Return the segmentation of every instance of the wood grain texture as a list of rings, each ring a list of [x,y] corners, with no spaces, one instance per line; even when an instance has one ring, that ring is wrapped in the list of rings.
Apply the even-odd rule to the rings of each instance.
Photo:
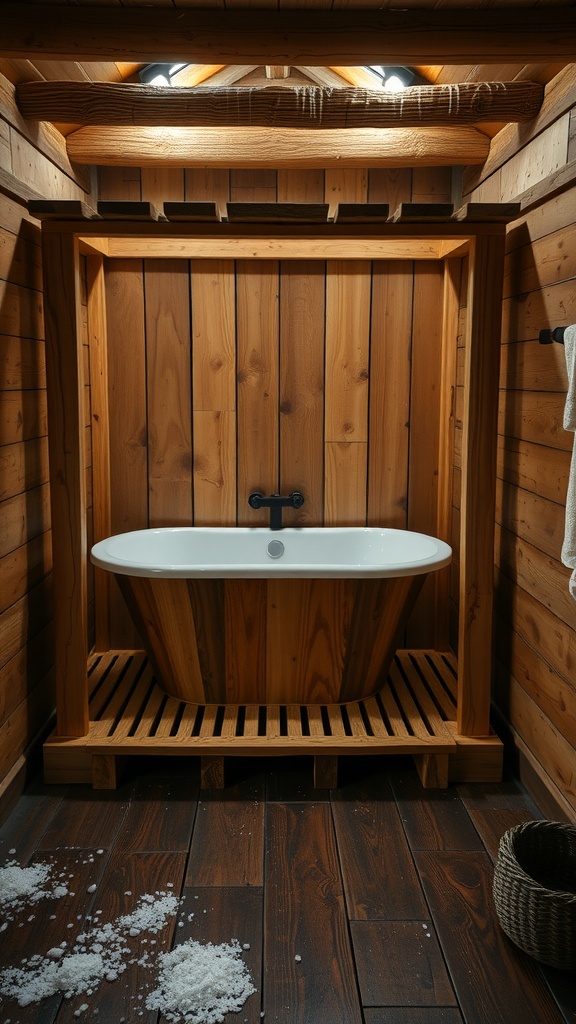
[[[195,411],[233,411],[236,405],[235,356],[235,290],[234,266],[231,260],[192,260],[191,265],[192,337],[193,367],[193,402]]]
[[[367,524],[406,529],[408,485],[408,463],[410,388],[410,371],[412,316],[413,266],[411,262],[398,261],[393,263],[374,263],[372,274],[372,295],[369,399],[369,438],[382,438],[382,444],[369,444]]]
[[[61,736],[79,736],[86,733],[88,725],[87,695],[85,691],[87,634],[86,506],[83,400],[84,372],[81,342],[79,259],[77,242],[71,235],[43,237],[44,284],[46,292],[46,355],[50,424],[49,446],[52,478],[51,497],[53,530],[52,541],[54,556],[53,572],[57,602],[55,609],[55,635],[56,681],[58,700],[58,728]]]
[[[308,580],[303,589],[301,580],[267,580],[267,621],[266,625],[267,663],[267,698],[270,703],[302,702],[331,703],[341,699],[341,682],[346,653],[347,631],[354,599],[354,580]]]
[[[235,413],[227,411],[199,411],[193,413],[193,429],[194,451],[193,467],[194,495],[194,526],[236,525],[236,426]]]
[[[326,286],[326,389],[325,438],[327,442],[359,442],[367,440],[367,421],[370,285],[370,263],[351,264],[341,260],[328,264]]]
[[[490,120],[506,123],[532,120],[540,108],[544,90],[538,83],[524,82],[495,83],[485,82],[408,88],[402,94],[359,88],[328,89],[313,85],[300,87],[298,91],[279,87],[203,88],[199,93],[193,88],[173,86],[168,96],[145,84],[127,86],[111,82],[71,83],[46,81],[19,84],[16,89],[17,105],[25,119],[87,125],[238,126],[348,128],[353,123],[356,127],[445,126],[469,124]]]
[[[362,1001],[365,1006],[398,1005],[408,1006],[429,1005],[437,1006],[456,1005],[456,1000],[442,956],[438,941],[428,921],[351,921],[351,930]]]
[[[144,284],[146,299],[146,356],[147,378],[149,525],[155,527],[170,525],[189,525],[192,521],[192,450],[191,395],[189,385],[182,388],[182,382],[190,381],[191,365],[190,324],[190,297],[185,262],[146,260],[144,264]]]
[[[364,1013],[366,1024],[463,1024],[463,1019],[458,1009],[454,1007],[445,1007],[441,1008],[435,1007],[403,1007],[399,1008],[365,1008]]]
[[[401,818],[388,781],[371,780],[371,783],[345,785],[333,795],[332,805],[348,911],[350,919],[359,921],[427,918],[427,908],[414,868],[402,825]]]
[[[463,452],[460,583],[460,610],[458,727],[461,734],[486,735],[489,731],[489,706],[490,702],[493,572],[493,537],[497,419],[497,385],[499,373],[500,329],[501,322],[500,309],[503,263],[503,239],[476,238],[470,268],[466,344],[466,405],[464,425]]]
[[[407,514],[407,526],[411,530],[437,536],[439,445],[440,441],[439,400],[441,389],[443,304],[443,265],[416,263],[415,270],[411,360],[409,467],[408,479],[409,499]],[[435,578],[430,578],[424,588],[408,626],[406,644],[412,647],[433,647],[435,639]]]
[[[307,129],[304,149],[301,129],[295,128],[202,128],[123,127],[107,126],[81,128],[67,136],[67,152],[70,160],[81,165],[92,164],[149,167],[161,164],[166,168],[200,168],[206,165],[217,168],[255,169],[288,168],[362,169],[368,167],[404,167],[416,162],[435,167],[463,163],[471,165],[484,162],[489,150],[489,139],[473,127],[452,128],[448,138],[444,128],[353,128],[343,131],[336,129]]]
[[[359,1007],[352,993],[355,989],[350,944],[346,926],[338,863],[326,805],[272,804],[267,807],[267,826],[270,843],[267,859],[267,878],[264,909],[264,975],[271,979],[264,993],[263,1009],[268,1017],[284,1014],[286,1006],[305,1005],[307,1018],[321,1024],[343,1019],[352,1024],[359,1024],[361,1019]]]
[[[238,453],[238,525],[264,526],[269,518],[266,510],[255,512],[247,506],[249,492],[256,490],[269,494],[278,490],[278,453],[275,441],[278,406],[279,360],[278,343],[278,265],[274,262],[251,261],[238,263],[237,293]]]
[[[112,533],[119,533],[134,529],[145,528],[148,524],[147,444],[145,319],[143,295],[143,261],[115,261],[106,267],[108,358],[109,371],[110,429],[114,442],[111,448],[110,481],[112,500]],[[138,648],[140,641],[114,587],[111,598],[112,645],[118,648]]]
[[[296,489],[305,495],[305,503],[300,511],[285,509],[284,520],[287,525],[322,526],[324,510],[323,477],[323,444],[325,380],[324,354],[325,292],[325,265],[316,261],[281,262],[280,321],[281,352],[280,357],[280,420],[279,424],[280,462],[280,492],[286,495]]]
[[[116,849],[126,855],[132,851],[183,852],[189,848],[195,814],[195,798],[198,793],[198,784],[194,777],[186,779],[144,778],[137,781],[131,801],[116,839]]]
[[[397,773],[391,776],[391,784],[412,850],[481,850],[481,842],[458,795],[452,790],[425,791],[413,774]]]
[[[110,476],[110,435],[108,381],[108,347],[106,313],[106,293],[103,260],[98,257],[88,257],[87,262],[88,321],[90,356],[90,381],[91,415],[93,507],[93,539],[95,543],[109,536],[112,531]],[[97,649],[106,650],[110,648],[110,594],[111,582],[109,573],[95,570],[95,641]]]
[[[263,778],[259,778],[230,786],[224,800],[217,792],[204,794],[199,802],[186,877],[186,884],[190,886],[228,887],[263,886],[264,814],[264,799]]]
[[[385,55],[391,65],[406,60],[417,65],[519,62],[564,62],[572,58],[575,27],[571,12],[562,8],[553,30],[545,9],[526,10],[520,24],[513,8],[493,12],[446,9],[436,13],[432,26],[426,12],[381,11],[377,13],[340,10],[333,12],[311,10],[304,12],[265,10],[256,30],[247,26],[242,11],[192,10],[186,18],[181,12],[146,10],[114,10],[114,20],[101,21],[89,8],[81,9],[62,26],[49,17],[49,10],[37,18],[33,39],[22,24],[18,4],[6,4],[3,56],[20,56],[25,51],[29,59],[75,60],[80,45],[87,61],[134,59],[152,63],[157,57],[159,44],[166,60],[219,64],[285,65],[354,66],[373,65]]]
[[[496,918],[491,897],[493,869],[487,853],[419,853],[415,857],[442,946],[449,959],[454,987],[467,1022],[474,1024],[490,1019],[495,1024],[519,1024],[523,1021],[538,1024],[560,1024],[562,1017],[559,1011],[548,1002],[545,987],[534,961],[519,951],[506,940]],[[469,963],[473,956],[478,967],[474,975],[470,976]],[[494,992],[507,991],[507,999],[494,998]]]
[[[249,681],[252,700],[256,703],[264,702],[266,697],[266,581],[254,579],[228,580],[225,590],[225,620],[227,624],[225,634],[226,652],[226,694],[228,702],[239,703],[245,699],[245,684]]]

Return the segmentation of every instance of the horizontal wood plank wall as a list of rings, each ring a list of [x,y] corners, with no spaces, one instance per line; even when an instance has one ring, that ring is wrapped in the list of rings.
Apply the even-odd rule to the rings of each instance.
[[[54,644],[51,570],[52,566],[44,334],[44,316],[40,224],[27,213],[26,201],[30,196],[91,201],[83,189],[88,177],[83,170],[79,179],[66,157],[64,140],[52,126],[27,126],[18,115],[12,84],[0,75],[0,146],[7,187],[0,194],[0,580],[0,816],[24,782],[28,756],[36,737],[45,730],[54,707]],[[89,394],[85,395],[88,530],[91,525],[91,480]],[[86,371],[88,367],[85,294],[83,298],[82,324]]]
[[[543,200],[510,226],[507,242],[503,312],[496,532],[496,703],[518,747],[521,768],[538,782],[540,804],[548,814],[576,820],[576,727],[573,712],[576,699],[576,604],[567,591],[570,571],[559,561],[564,532],[566,494],[573,435],[562,428],[567,379],[564,351],[560,344],[538,345],[539,330],[576,323],[576,186]],[[467,199],[484,199],[492,188],[498,198],[513,199],[529,185],[560,167],[568,160],[568,121],[565,112],[531,143],[502,163]],[[458,502],[455,498],[454,519],[457,530]],[[457,443],[455,479],[458,475],[459,455]]]

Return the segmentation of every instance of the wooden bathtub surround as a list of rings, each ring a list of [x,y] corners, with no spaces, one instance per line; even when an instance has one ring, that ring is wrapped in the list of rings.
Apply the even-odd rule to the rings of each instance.
[[[57,730],[45,746],[46,774],[51,781],[94,780],[107,785],[116,777],[116,759],[139,753],[182,753],[221,758],[228,754],[306,752],[333,759],[353,750],[411,753],[428,783],[445,784],[446,779],[497,779],[503,747],[489,730],[491,678],[492,537],[501,286],[505,225],[491,204],[485,220],[477,207],[471,221],[449,214],[444,221],[403,222],[403,212],[385,222],[278,225],[152,221],[44,220],[43,227],[55,576],[58,711]],[[272,625],[268,644],[265,606],[258,596],[263,581],[245,580],[236,591],[221,580],[210,595],[193,595],[192,581],[183,581],[187,600],[175,610],[201,638],[201,657],[219,686],[201,700],[163,695],[142,653],[133,658],[134,641],[117,653],[107,651],[108,608],[100,607],[96,615],[98,656],[87,658],[87,557],[82,393],[85,383],[79,296],[81,251],[88,255],[88,298],[91,371],[94,538],[106,531],[112,505],[110,467],[118,441],[110,434],[105,365],[118,355],[105,336],[111,322],[103,287],[102,258],[114,269],[116,256],[129,267],[153,260],[199,260],[218,295],[229,295],[224,285],[233,260],[241,261],[246,275],[238,352],[255,378],[247,377],[239,412],[235,408],[237,362],[231,359],[232,299],[213,344],[221,371],[216,405],[212,385],[193,409],[195,432],[210,420],[221,463],[210,468],[213,446],[205,451],[205,472],[215,480],[236,449],[241,457],[216,504],[207,483],[194,492],[194,509],[205,521],[234,523],[236,506],[262,481],[251,479],[247,453],[225,433],[257,415],[267,373],[285,389],[286,359],[277,367],[263,330],[257,362],[250,355],[247,312],[268,281],[264,268],[288,266],[290,259],[306,281],[315,260],[336,260],[345,275],[345,261],[358,260],[357,288],[363,289],[362,266],[378,260],[445,260],[442,405],[436,535],[448,541],[450,487],[446,477],[453,415],[451,392],[455,344],[455,299],[460,254],[469,254],[468,324],[466,328],[466,380],[462,412],[464,433],[458,658],[429,652],[424,690],[411,674],[421,652],[406,651],[398,671],[392,662],[386,683],[376,678],[377,672],[353,629],[351,645],[360,651],[357,669],[367,680],[363,698],[350,704],[346,674],[337,693],[321,682],[321,705],[314,705],[304,693],[285,705],[287,673],[279,673],[270,697],[256,685],[253,705],[235,703],[231,655],[220,649],[206,627],[214,609],[228,602],[241,631],[256,638],[252,649],[244,648],[237,672],[250,674],[268,650],[283,650],[282,665],[299,654],[293,632]],[[340,406],[307,401],[305,413],[331,434],[324,439],[324,495],[306,497],[328,525],[346,522],[330,495],[343,492],[336,482],[344,479],[352,515],[374,515],[358,459],[367,457],[366,403],[360,392],[365,384],[360,376],[352,391],[344,381]],[[125,297],[135,341],[121,358],[125,371],[146,379],[139,347],[141,299],[133,288]],[[348,341],[334,330],[327,356],[341,375]],[[278,310],[266,307],[266,324],[286,315],[285,294]],[[282,493],[302,484],[301,475],[278,480]],[[310,364],[322,387],[326,365],[315,364],[310,344]],[[345,614],[348,598],[331,602],[331,616]],[[335,295],[343,296],[348,285],[332,270]],[[436,642],[445,647],[447,630],[440,615]],[[208,318],[197,322],[202,337],[213,336]],[[321,629],[303,643],[316,653]],[[97,602],[107,602],[102,581],[96,581]],[[301,422],[299,449],[306,452],[306,428]],[[262,456],[276,466],[278,446]],[[129,351],[141,362],[132,370],[127,362]],[[378,428],[371,401],[369,430]],[[145,474],[137,483],[148,502]],[[437,596],[446,601],[446,587],[438,582]],[[273,391],[277,418],[285,413]],[[337,433],[353,427],[358,439]],[[450,713],[442,702],[450,686]],[[282,403],[299,399],[285,390]],[[306,722],[305,734],[296,738],[299,723]],[[375,381],[372,400],[384,392]],[[171,675],[171,669],[158,665],[160,675]],[[266,734],[257,734],[263,716]],[[203,625],[191,624],[193,611]],[[222,678],[227,705],[221,704]],[[387,295],[405,294],[395,286]],[[285,417],[291,431],[297,420]],[[317,662],[324,672],[325,654]]]
[[[378,690],[400,641],[408,617],[425,579],[423,575],[388,579],[251,579],[161,579],[116,575],[117,580],[156,671],[157,679],[170,696],[189,703],[323,705],[368,698]]]

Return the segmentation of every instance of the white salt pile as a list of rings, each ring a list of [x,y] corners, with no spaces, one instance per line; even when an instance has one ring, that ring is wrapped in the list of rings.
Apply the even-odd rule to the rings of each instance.
[[[2,972],[0,983],[0,991],[3,995],[15,998],[22,1007],[61,992],[68,998],[83,992],[91,994],[103,978],[108,977],[114,981],[126,967],[123,957],[128,950],[117,944],[104,947],[98,952],[94,948],[81,952],[74,952],[63,956],[56,960],[48,957],[34,956],[21,968],[9,968]]]
[[[16,999],[21,1007],[61,992],[68,998],[83,993],[91,994],[103,980],[114,981],[127,969],[131,952],[123,935],[138,936],[143,930],[157,934],[165,925],[169,917],[176,915],[179,901],[175,895],[157,891],[155,895],[144,894],[133,912],[120,918],[113,924],[107,923],[78,935],[71,951],[66,953],[66,943],[49,950],[46,956],[35,955],[20,968],[9,968],[0,973],[0,994]]]
[[[168,1021],[189,1024],[222,1024],[227,1012],[238,1012],[250,994],[256,991],[246,966],[241,959],[242,950],[238,942],[216,946],[190,940],[159,957],[160,968],[157,988],[149,994],[146,1000],[146,1008],[159,1010]]]
[[[80,994],[92,995],[102,981],[114,982],[133,962],[148,967],[159,966],[157,988],[147,996],[146,1007],[162,1012],[168,1021],[189,1024],[221,1024],[227,1012],[238,1012],[255,989],[242,957],[242,949],[236,939],[229,945],[202,944],[191,940],[158,957],[157,965],[150,961],[148,952],[136,960],[128,946],[129,937],[138,937],[143,932],[158,934],[178,911],[181,902],[174,893],[158,892],[141,896],[134,910],[118,918],[112,923],[98,924],[99,910],[93,918],[86,918],[91,928],[77,935],[72,942],[64,941],[48,950],[45,956],[36,954],[19,966],[0,971],[0,995],[16,999],[21,1008],[61,992],[67,999]],[[0,931],[6,929],[17,911],[44,898],[57,898],[68,894],[67,885],[52,877],[52,868],[46,863],[23,869],[13,862],[0,869],[0,903],[5,919]],[[76,1016],[88,1009],[89,1004],[83,1003]]]
[[[60,898],[68,893],[67,883],[52,878],[53,867],[46,863],[39,863],[26,868],[20,867],[17,862],[13,861],[7,863],[0,871],[0,905],[3,918],[7,921],[13,920],[15,914],[19,911],[32,905],[45,898]]]

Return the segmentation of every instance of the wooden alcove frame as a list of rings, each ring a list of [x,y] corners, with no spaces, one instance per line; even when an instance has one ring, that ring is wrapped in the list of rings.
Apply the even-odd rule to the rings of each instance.
[[[502,744],[490,731],[495,487],[503,268],[507,210],[500,217],[492,204],[485,218],[476,206],[473,220],[460,215],[438,222],[330,223],[323,224],[191,223],[59,218],[51,215],[42,225],[54,583],[56,730],[43,746],[46,781],[90,781],[101,788],[115,786],[117,757],[141,753],[202,755],[204,781],[222,783],[224,754],[313,753],[317,782],[335,784],[337,757],[343,753],[412,753],[425,785],[446,785],[448,780],[497,781],[501,774]],[[110,533],[104,257],[257,258],[435,259],[444,262],[444,294],[438,535],[448,539],[451,491],[450,406],[456,355],[459,262],[466,254],[469,260],[463,424],[458,649],[457,668],[445,669],[450,659],[429,652],[427,672],[455,674],[454,714],[445,713],[436,730],[432,729],[442,697],[424,696],[424,721],[389,738],[377,719],[367,734],[351,715],[352,728],[309,729],[307,735],[279,729],[277,714],[270,713],[270,730],[238,736],[234,724],[207,731],[206,721],[216,721],[216,708],[187,743],[178,727],[160,729],[160,736],[138,740],[141,730],[116,722],[109,729],[91,721],[88,669],[96,663],[87,656],[87,570],[86,485],[84,459],[84,370],[81,322],[81,255],[87,256],[91,388],[98,415],[92,417],[94,541]],[[98,652],[107,651],[107,625],[98,609],[105,608],[109,575],[96,573],[96,639]],[[448,602],[447,570],[437,574],[437,600]],[[422,652],[405,652],[409,672]],[[436,637],[438,651],[448,650],[447,636]],[[413,719],[410,707],[397,717]]]

